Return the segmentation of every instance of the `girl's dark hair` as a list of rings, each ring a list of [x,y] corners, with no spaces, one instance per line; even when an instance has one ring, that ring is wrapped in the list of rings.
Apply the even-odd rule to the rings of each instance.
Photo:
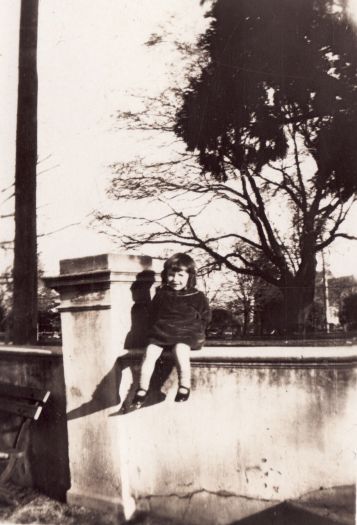
[[[189,255],[182,253],[178,253],[173,255],[168,259],[164,262],[164,268],[161,274],[163,284],[167,284],[167,277],[168,271],[179,271],[184,269],[188,272],[189,276],[187,284],[187,288],[190,289],[194,288],[196,285],[196,270],[194,261]]]

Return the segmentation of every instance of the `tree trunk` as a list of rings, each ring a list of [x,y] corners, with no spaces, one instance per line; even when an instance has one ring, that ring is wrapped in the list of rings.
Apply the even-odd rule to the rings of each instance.
[[[13,343],[18,344],[34,344],[37,340],[37,243],[36,220],[36,176],[37,154],[37,98],[38,94],[37,63],[38,2],[38,0],[22,0],[21,4],[20,25],[19,66],[17,121],[15,186],[15,236],[14,261],[13,327]]]
[[[251,305],[249,304],[248,306],[244,307],[243,312],[243,323],[241,335],[247,336],[249,324],[250,317]]]
[[[308,318],[313,305],[315,290],[316,266],[316,260],[315,253],[313,252],[301,265],[299,270],[295,276],[285,276],[281,289],[283,296],[283,311],[282,315],[283,331],[286,334],[292,335],[294,334],[305,335],[308,327]]]

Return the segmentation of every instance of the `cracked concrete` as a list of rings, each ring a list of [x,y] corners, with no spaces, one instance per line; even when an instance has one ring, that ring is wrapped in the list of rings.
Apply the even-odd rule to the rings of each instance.
[[[193,368],[195,388],[189,403],[179,406],[172,402],[175,391],[174,372],[163,386],[166,396],[166,400],[133,413],[123,423],[127,437],[128,476],[132,493],[139,508],[181,520],[188,524],[228,524],[288,500],[296,500],[300,496],[323,485],[341,485],[352,483],[354,479],[355,430],[351,431],[355,416],[356,388],[356,371],[348,367],[337,367],[333,374],[333,392],[331,393],[331,372],[330,368],[288,368],[283,370],[283,389],[270,368],[223,368],[212,364],[208,367]]]
[[[221,490],[215,491],[203,488],[192,491],[192,492],[188,493],[179,493],[157,494],[152,494],[144,496],[140,496],[140,498],[145,499],[157,498],[166,497],[174,497],[186,499],[190,499],[194,496],[198,494],[204,493],[226,498],[231,497],[236,497],[243,498],[249,500],[257,500],[255,498],[225,490]],[[265,501],[267,502],[272,501],[267,499],[261,499],[261,501]]]
[[[278,522],[280,518],[284,520],[285,512],[296,520],[308,516],[311,523],[334,523],[338,525],[354,525],[356,492],[353,485],[328,488],[310,492],[295,500],[290,500],[283,502],[271,500],[261,500],[223,490],[213,491],[202,488],[188,493],[150,494],[145,496],[141,496],[137,502],[139,509],[147,511],[151,514],[178,520],[186,525],[194,525],[203,524],[208,525],[239,524],[240,522],[254,525],[256,521],[260,523],[265,523],[264,516],[277,516]]]
[[[140,497],[137,501],[137,505],[138,509],[148,511],[154,515],[163,516],[173,519],[178,519],[187,525],[221,525],[229,523],[235,520],[238,516],[242,517],[250,515],[275,505],[280,501],[274,500],[258,499],[224,490],[215,491],[202,488],[186,493],[154,494],[150,494]]]

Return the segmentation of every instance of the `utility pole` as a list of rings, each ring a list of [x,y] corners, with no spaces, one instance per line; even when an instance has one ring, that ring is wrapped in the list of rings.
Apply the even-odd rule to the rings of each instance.
[[[37,157],[37,108],[38,92],[37,59],[38,13],[39,0],[22,0],[20,14],[19,66],[16,145],[15,192],[15,229],[14,264],[13,321],[12,337],[14,344],[35,344],[37,340],[37,242],[36,219],[36,179]]]

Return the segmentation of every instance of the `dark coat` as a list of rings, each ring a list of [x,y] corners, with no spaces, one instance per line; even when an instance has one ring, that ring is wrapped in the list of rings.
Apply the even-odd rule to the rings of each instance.
[[[177,343],[184,343],[190,346],[192,350],[197,350],[201,348],[205,340],[205,332],[207,325],[210,320],[210,311],[207,299],[203,293],[195,289],[188,290],[176,291],[169,287],[164,285],[158,289],[156,294],[151,304],[149,328],[149,343],[153,343],[164,347],[171,346]]]

